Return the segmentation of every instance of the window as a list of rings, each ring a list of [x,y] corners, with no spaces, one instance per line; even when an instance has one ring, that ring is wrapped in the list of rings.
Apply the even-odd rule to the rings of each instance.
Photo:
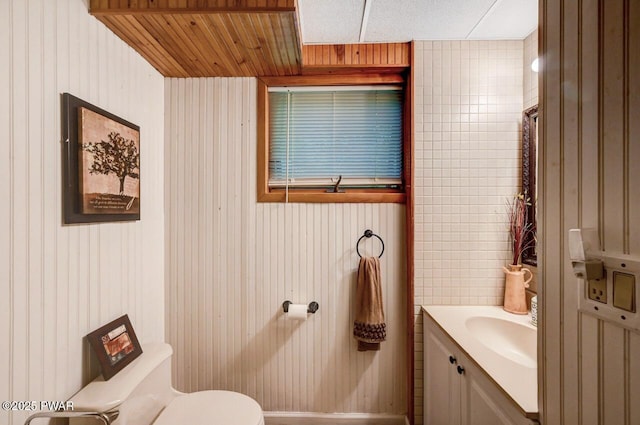
[[[402,81],[391,84],[327,85],[265,85],[259,88],[259,113],[263,114],[259,130],[259,138],[262,145],[259,149],[259,201],[325,202],[404,202],[404,109],[405,101]],[[338,193],[331,193],[339,182]]]
[[[402,182],[402,91],[400,86],[343,86],[339,87],[313,86],[314,87],[269,88],[270,131],[269,187],[273,188],[294,187],[332,187],[342,175],[341,187],[367,187],[399,188]]]

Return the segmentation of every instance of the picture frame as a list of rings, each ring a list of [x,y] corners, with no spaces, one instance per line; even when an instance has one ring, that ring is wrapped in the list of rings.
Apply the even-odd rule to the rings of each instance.
[[[140,127],[68,93],[62,93],[62,152],[63,216],[65,224],[101,222],[132,221],[140,219]]]
[[[142,349],[127,314],[125,314],[88,334],[87,338],[99,362],[104,380],[108,380],[142,354]]]
[[[522,193],[528,197],[526,224],[532,231],[526,233],[523,245],[527,247],[522,253],[522,263],[533,266],[537,266],[537,221],[536,217],[538,192],[537,185],[537,177],[538,147],[537,132],[539,115],[537,104],[523,111],[522,122]]]

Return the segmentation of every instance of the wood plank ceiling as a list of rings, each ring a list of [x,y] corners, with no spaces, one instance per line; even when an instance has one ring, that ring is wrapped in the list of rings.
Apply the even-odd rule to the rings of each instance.
[[[90,13],[102,22],[141,55],[165,77],[202,77],[283,76],[363,72],[398,72],[409,67],[409,43],[309,45],[303,47],[299,33],[295,0],[91,0]]]
[[[258,76],[275,76],[298,75],[300,71],[300,42],[296,23],[295,0],[91,0],[89,12],[136,50],[165,77]]]
[[[363,72],[398,72],[410,66],[410,43],[360,43],[358,44],[338,44],[306,45],[302,46],[302,74],[308,74],[358,73]]]

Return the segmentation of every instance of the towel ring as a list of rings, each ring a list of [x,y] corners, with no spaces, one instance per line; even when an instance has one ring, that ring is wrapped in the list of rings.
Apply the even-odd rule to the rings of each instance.
[[[363,238],[370,238],[374,236],[381,242],[382,248],[378,258],[381,258],[384,252],[385,247],[382,238],[368,229],[364,231],[364,233],[358,240],[356,246],[356,250],[359,257],[362,258],[362,256],[359,251],[359,244]]]

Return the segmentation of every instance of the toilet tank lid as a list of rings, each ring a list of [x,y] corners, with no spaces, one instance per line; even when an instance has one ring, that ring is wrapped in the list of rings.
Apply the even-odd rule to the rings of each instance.
[[[172,349],[170,345],[163,342],[144,344],[142,354],[109,380],[105,381],[101,375],[86,386],[68,400],[73,402],[75,411],[107,412],[117,407],[127,399],[138,385],[157,367],[165,360],[172,355]]]

